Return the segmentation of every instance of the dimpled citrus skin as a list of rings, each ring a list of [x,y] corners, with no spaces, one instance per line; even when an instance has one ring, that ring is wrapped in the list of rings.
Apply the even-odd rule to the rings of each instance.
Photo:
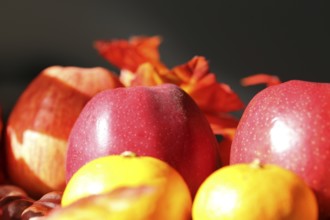
[[[193,204],[192,213],[194,220],[228,219],[233,220],[257,220],[261,219],[268,220],[300,220],[305,219],[312,220],[316,220],[318,216],[318,211],[316,199],[312,191],[297,175],[292,172],[274,165],[260,165],[260,163],[252,163],[250,164],[237,164],[224,167],[216,171],[207,178],[198,190]]]
[[[161,198],[157,213],[162,216],[167,216],[168,219],[190,219],[192,201],[189,189],[181,175],[173,168],[166,163],[156,158],[145,156],[138,157],[128,151],[128,155],[114,155],[97,158],[89,162],[83,166],[73,175],[64,191],[61,205],[65,207],[82,198],[86,198],[87,196],[105,193],[121,188],[126,187],[151,186],[156,187]]]

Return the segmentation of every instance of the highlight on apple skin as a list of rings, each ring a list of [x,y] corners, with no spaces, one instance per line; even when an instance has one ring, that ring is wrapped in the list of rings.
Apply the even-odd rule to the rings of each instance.
[[[53,66],[45,69],[32,81],[22,93],[9,116],[8,123],[6,129],[6,142],[7,172],[11,181],[25,190],[32,196],[37,197],[54,190],[63,190],[66,184],[65,177],[65,158],[67,143],[67,139],[74,123],[84,106],[94,95],[103,90],[122,86],[115,74],[101,67],[88,68]]]
[[[330,83],[321,83],[296,80],[292,80],[277,85],[271,86],[259,92],[248,104],[241,118],[231,147],[230,164],[251,161],[256,158],[260,159],[263,163],[272,163],[277,164],[293,171],[303,178],[308,185],[314,190],[319,204],[321,219],[330,217],[330,120]]]
[[[165,84],[157,86],[149,87],[139,86],[127,88],[118,88],[101,92],[92,98],[86,105],[72,128],[68,141],[66,165],[67,182],[82,165],[89,161],[101,156],[116,154],[126,151],[131,151],[141,156],[152,156],[167,162],[179,171],[187,183],[193,196],[204,179],[216,169],[218,168],[217,141],[205,116],[190,96],[177,86],[172,84]]]

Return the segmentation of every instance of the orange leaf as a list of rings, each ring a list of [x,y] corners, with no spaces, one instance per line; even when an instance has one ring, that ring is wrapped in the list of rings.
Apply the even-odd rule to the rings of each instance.
[[[177,84],[176,82],[177,80],[168,70],[164,70],[163,72],[157,70],[155,66],[154,66],[150,63],[145,63],[141,65],[140,65],[135,73],[128,70],[122,70],[120,74],[120,79],[123,84],[128,87],[135,86],[153,86],[162,84],[166,83]]]
[[[136,77],[135,73],[127,69],[123,69],[120,71],[119,78],[122,84],[126,87],[130,87],[132,84],[132,82]]]
[[[133,37],[128,40],[112,40],[106,41],[102,40],[96,41],[94,46],[103,57],[116,67],[120,69],[127,69],[133,72],[135,72],[140,65],[146,62],[150,62],[155,66],[160,69],[166,68],[160,61],[160,56],[158,50],[158,48],[161,42],[161,38],[159,36],[149,37]]]
[[[243,108],[244,106],[242,102],[239,98],[237,94],[232,91],[230,87],[226,84],[217,82],[215,74],[211,73],[209,69],[208,63],[205,58],[200,56],[196,56],[191,60],[187,63],[176,67],[172,70],[174,74],[181,80],[180,86],[194,99],[203,111],[207,113],[230,112],[239,110]]]
[[[190,95],[205,114],[210,124],[212,129],[215,134],[225,134],[225,129],[230,128],[236,128],[238,120],[229,114],[231,112],[241,110],[244,106],[243,102],[239,99],[238,95],[232,91],[230,87],[226,84],[217,82],[215,74],[210,72],[208,63],[204,57],[196,56],[187,63],[173,68],[172,72],[179,80],[178,85]]]
[[[138,85],[149,86],[153,86],[163,84],[169,82],[165,79],[167,78],[162,77],[161,75],[153,65],[149,63],[145,63],[141,65],[140,65],[138,69],[135,74],[135,78],[132,80],[131,85],[132,86]]]
[[[217,134],[224,136],[230,136],[233,134],[233,130],[236,130],[239,120],[233,116],[229,114],[223,113],[213,114],[210,113],[206,114],[206,117],[209,122],[214,133]]]
[[[258,73],[260,74],[255,74],[244,78],[241,80],[241,84],[244,86],[249,86],[261,84],[266,84],[266,86],[270,86],[280,84],[281,82],[279,78],[277,76],[273,75],[266,74],[262,73]]]

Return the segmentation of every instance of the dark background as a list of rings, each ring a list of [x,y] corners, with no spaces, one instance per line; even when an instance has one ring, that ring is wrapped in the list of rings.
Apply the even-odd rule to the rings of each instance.
[[[135,35],[161,35],[163,40],[160,50],[162,60],[170,67],[186,62],[196,55],[205,56],[209,61],[212,72],[216,73],[219,81],[227,83],[240,95],[246,104],[253,95],[263,87],[242,88],[239,83],[240,78],[253,74],[262,72],[277,75],[284,81],[295,79],[330,82],[329,64],[330,38],[330,9],[327,1],[294,1],[214,0],[169,0],[165,1],[129,0],[50,1],[34,0],[22,1],[0,0],[0,102],[7,116],[20,94],[30,81],[43,69],[52,65],[77,66],[86,67],[101,66],[115,70],[108,62],[101,58],[93,47],[94,40],[102,39],[125,38]]]

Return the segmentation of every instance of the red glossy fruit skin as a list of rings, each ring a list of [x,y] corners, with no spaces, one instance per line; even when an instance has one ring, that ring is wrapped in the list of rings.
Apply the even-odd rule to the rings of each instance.
[[[143,87],[119,88],[102,92],[95,96],[84,108],[72,129],[68,141],[66,166],[67,172],[67,181],[71,178],[72,174],[84,164],[93,159],[104,155],[119,154],[125,151],[132,151],[141,156],[145,155],[152,156],[166,161],[182,174],[190,188],[193,196],[204,179],[218,167],[216,153],[217,141],[205,117],[194,101],[180,88],[170,83],[158,86],[150,87]]]
[[[296,80],[292,80],[275,86],[268,87],[257,94],[250,102],[243,113],[231,146],[230,164],[245,162],[249,162],[258,157],[263,163],[274,163],[280,165],[293,171],[303,178],[308,185],[315,191],[320,208],[321,219],[330,217],[330,110],[330,83],[319,83]]]

